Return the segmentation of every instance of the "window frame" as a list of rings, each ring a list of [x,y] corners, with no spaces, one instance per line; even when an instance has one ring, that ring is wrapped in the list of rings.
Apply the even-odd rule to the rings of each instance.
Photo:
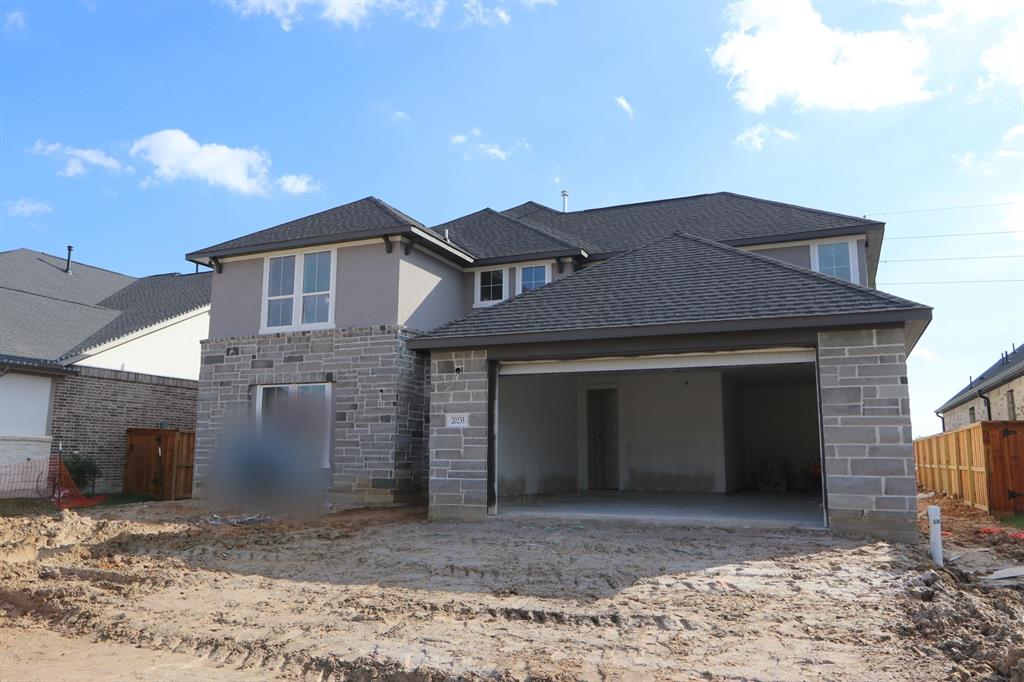
[[[509,282],[510,268],[506,267],[498,267],[496,268],[484,268],[474,271],[473,307],[475,308],[491,306],[506,300],[509,298]],[[502,295],[500,299],[485,301],[481,300],[480,294],[481,280],[481,276],[483,272],[499,272],[503,272],[502,289]]]
[[[821,272],[819,249],[823,246],[829,246],[843,243],[847,244],[848,249],[851,274],[850,282],[854,284],[865,285],[861,280],[859,256],[856,238],[837,238],[827,240],[815,241],[811,246],[811,269],[816,272],[834,277],[834,276]]]
[[[524,292],[522,287],[523,279],[523,270],[529,268],[540,267],[544,267],[545,280],[541,288],[551,283],[552,279],[552,264],[547,261],[535,261],[518,264],[516,266],[516,296],[520,295]]]
[[[337,263],[337,247],[315,247],[305,249],[276,252],[263,256],[263,269],[260,322],[260,334],[326,329],[333,328],[336,297]],[[324,252],[330,253],[330,268],[327,309],[328,318],[325,322],[302,323],[302,306],[305,296],[322,295],[324,291],[304,294],[302,290],[305,255]],[[269,289],[270,259],[295,257],[293,289],[291,295],[269,297]],[[288,325],[269,327],[268,322],[269,300],[283,300],[290,297],[292,301],[292,323]]]
[[[263,410],[264,390],[270,388],[282,388],[286,389],[289,402],[296,399],[300,387],[309,386],[324,386],[324,411],[326,435],[325,442],[325,450],[323,454],[322,468],[331,469],[331,457],[333,434],[332,407],[333,403],[332,386],[331,382],[309,382],[289,384],[282,383],[260,384],[255,385],[256,393],[254,404],[256,429],[258,433],[262,433],[263,425]]]

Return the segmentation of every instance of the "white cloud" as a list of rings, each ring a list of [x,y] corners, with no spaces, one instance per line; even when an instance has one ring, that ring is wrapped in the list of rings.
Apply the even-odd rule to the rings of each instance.
[[[406,112],[399,110],[395,110],[391,115],[391,120],[397,122],[406,122],[411,120],[411,116]]]
[[[450,142],[453,144],[461,144],[465,143],[468,139],[466,135],[462,134],[454,134],[450,136]]]
[[[729,77],[736,90],[735,97],[743,107],[759,113],[785,99],[791,99],[798,109],[860,110],[867,111],[929,99],[933,94],[926,89],[926,78],[922,71],[928,52],[926,42],[918,36],[898,30],[850,32],[828,27],[808,0],[777,2],[770,0],[754,0],[729,4],[725,14],[733,26],[712,53],[712,63]]]
[[[635,118],[633,109],[631,105],[624,96],[618,96],[614,98],[615,103],[626,113],[630,120],[632,120]]]
[[[347,25],[357,29],[376,13],[393,12],[426,28],[435,28],[439,26],[447,6],[447,0],[223,0],[232,11],[244,17],[267,16],[276,20],[284,31],[291,31],[304,17],[307,9],[326,21],[336,26]],[[485,25],[508,24],[511,20],[511,14],[502,6],[487,6],[479,0],[467,0],[464,5],[464,25],[472,24]],[[529,4],[549,4],[543,0]]]
[[[476,137],[478,138],[482,136],[481,128],[475,127],[464,133],[456,133],[451,135],[449,139],[452,144],[463,144],[471,137]]]
[[[281,190],[289,194],[298,195],[319,191],[321,185],[310,176],[303,174],[301,175],[286,175],[279,177],[276,181]]]
[[[10,33],[27,29],[27,15],[25,10],[11,10],[4,15],[3,28],[4,33]]]
[[[1019,124],[1008,129],[1002,138],[1002,142],[1005,144],[1009,144],[1020,137],[1024,137],[1024,124]]]
[[[774,137],[782,140],[791,141],[797,138],[796,134],[790,131],[783,129],[769,126],[763,122],[746,128],[735,138],[735,143],[739,144],[752,151],[761,151],[768,137]]]
[[[941,357],[936,353],[924,346],[918,345],[914,351],[914,357],[930,363],[935,363],[940,361]]]
[[[172,182],[179,179],[193,179],[202,180],[213,186],[221,186],[246,195],[267,195],[270,189],[269,176],[270,157],[258,148],[234,148],[214,143],[202,144],[192,138],[182,130],[168,129],[145,136],[135,141],[131,148],[131,154],[147,161],[154,166],[153,172],[156,179],[165,182]]]
[[[40,139],[36,141],[32,148],[33,153],[49,156],[59,156],[65,159],[65,164],[58,174],[67,177],[74,178],[85,174],[90,166],[97,166],[112,172],[134,172],[133,168],[126,164],[98,149],[79,148],[66,145],[62,143],[47,143]]]
[[[538,6],[544,5],[549,6],[553,6],[557,4],[557,0],[521,0],[522,4],[528,8],[528,9],[532,9]]]
[[[53,211],[53,207],[46,203],[27,198],[20,198],[14,201],[8,201],[6,204],[7,212],[10,216],[23,217],[27,218],[50,213]]]
[[[1024,87],[1024,19],[1018,19],[1011,27],[1004,32],[999,42],[982,53],[981,63],[987,75],[978,83],[982,88],[989,88],[1001,82],[1019,88]]]
[[[479,144],[476,148],[480,151],[487,157],[500,160],[507,160],[509,153],[499,145],[495,144]]]
[[[500,6],[489,6],[480,0],[466,0],[463,4],[464,16],[463,25],[476,25],[489,26],[497,24],[508,25],[511,20],[511,16],[507,10]]]
[[[909,14],[903,17],[903,23],[910,29],[944,30],[968,24],[977,24],[1021,13],[1021,6],[1019,0],[939,0],[935,2],[919,3],[919,7],[938,10],[930,14],[920,15]]]

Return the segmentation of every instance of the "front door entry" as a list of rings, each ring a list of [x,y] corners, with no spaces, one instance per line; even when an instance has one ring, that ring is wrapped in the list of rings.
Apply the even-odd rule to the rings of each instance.
[[[588,462],[588,489],[619,489],[618,425],[618,410],[617,389],[588,389],[587,394],[587,440]]]

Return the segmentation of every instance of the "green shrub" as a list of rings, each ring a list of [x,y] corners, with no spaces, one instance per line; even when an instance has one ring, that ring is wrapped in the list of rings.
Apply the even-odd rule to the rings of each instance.
[[[100,476],[100,468],[94,457],[74,453],[63,457],[63,463],[73,481],[78,488],[84,492],[86,487],[93,487],[97,478]]]

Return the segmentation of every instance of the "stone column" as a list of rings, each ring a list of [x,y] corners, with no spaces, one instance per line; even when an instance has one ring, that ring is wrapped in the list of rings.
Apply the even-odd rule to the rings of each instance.
[[[917,541],[916,520],[916,487],[903,328],[887,328],[818,333],[818,363],[829,525],[836,530],[861,532],[886,539],[907,542]]]
[[[429,451],[430,455],[429,512],[430,519],[483,520],[487,513],[486,487],[487,483],[488,420],[488,366],[486,351],[478,350],[432,351],[430,373],[431,383]],[[463,426],[448,426],[449,415],[466,416]]]

